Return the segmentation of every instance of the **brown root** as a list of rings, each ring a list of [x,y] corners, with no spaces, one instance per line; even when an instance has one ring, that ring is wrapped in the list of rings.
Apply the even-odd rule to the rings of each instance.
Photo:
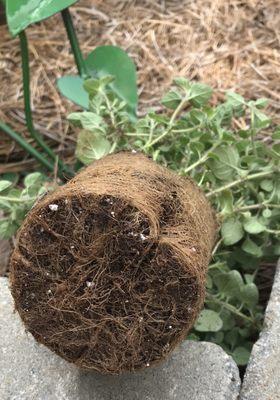
[[[215,239],[216,223],[213,213],[203,193],[190,179],[183,179],[140,154],[120,153],[105,158],[88,167],[63,187],[42,199],[30,212],[18,234],[17,244],[11,260],[11,287],[17,309],[27,328],[36,339],[67,360],[83,368],[114,374],[141,369],[156,363],[165,358],[186,335],[193,324],[203,303],[206,271]]]

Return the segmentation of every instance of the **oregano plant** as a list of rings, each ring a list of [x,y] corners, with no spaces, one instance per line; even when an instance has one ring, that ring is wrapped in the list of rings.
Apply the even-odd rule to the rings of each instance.
[[[264,306],[259,303],[259,291],[255,282],[261,262],[266,259],[276,259],[280,254],[280,143],[280,129],[274,126],[263,110],[268,102],[264,99],[247,101],[242,96],[232,92],[226,94],[224,102],[216,105],[211,104],[212,89],[207,85],[182,78],[176,78],[171,89],[163,98],[161,111],[149,110],[144,117],[136,119],[131,113],[127,103],[112,90],[113,76],[105,76],[99,79],[90,79],[85,81],[84,88],[89,98],[89,107],[87,111],[71,113],[68,118],[79,129],[76,151],[76,157],[81,163],[86,165],[112,152],[119,150],[140,151],[146,153],[159,163],[167,166],[183,176],[191,176],[205,192],[217,213],[220,226],[220,232],[209,269],[207,280],[207,294],[205,308],[201,313],[190,336],[191,339],[212,341],[221,345],[241,366],[247,363],[251,348],[261,328]],[[0,204],[6,221],[12,218],[10,208],[4,205],[3,200]],[[272,139],[270,146],[263,140],[261,133],[264,129],[268,129]],[[24,214],[34,201],[25,202]],[[4,195],[8,196],[10,188],[6,187],[3,191]]]

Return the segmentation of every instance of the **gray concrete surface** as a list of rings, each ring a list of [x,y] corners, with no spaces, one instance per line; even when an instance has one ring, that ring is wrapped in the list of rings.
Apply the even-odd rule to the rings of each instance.
[[[211,343],[186,341],[176,350],[168,361],[156,368],[148,368],[143,372],[135,374],[127,374],[117,377],[83,372],[64,361],[44,347],[37,344],[31,335],[26,333],[17,314],[13,312],[13,302],[8,287],[8,280],[0,277],[0,400],[172,400],[237,400],[240,388],[240,381],[238,369],[233,360],[218,346]]]
[[[270,299],[267,307],[264,324],[264,327],[259,339],[254,345],[244,379],[241,393],[240,400],[280,400],[280,262],[279,262]]]

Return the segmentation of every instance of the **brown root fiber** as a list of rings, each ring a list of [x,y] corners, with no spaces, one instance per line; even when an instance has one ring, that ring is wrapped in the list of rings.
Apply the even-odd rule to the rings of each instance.
[[[30,212],[18,234],[16,247],[11,259],[11,287],[16,307],[27,328],[36,339],[67,360],[83,368],[112,374],[141,369],[154,364],[165,358],[186,335],[193,324],[204,301],[206,271],[216,234],[216,219],[202,191],[189,179],[183,179],[140,154],[119,153],[108,156],[85,169],[67,184],[40,200]]]

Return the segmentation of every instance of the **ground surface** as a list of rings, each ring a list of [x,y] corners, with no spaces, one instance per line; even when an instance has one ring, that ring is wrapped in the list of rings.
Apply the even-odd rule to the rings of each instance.
[[[137,64],[140,96],[140,110],[157,105],[159,99],[174,77],[180,75],[204,81],[219,89],[218,97],[222,96],[225,89],[234,89],[249,98],[264,96],[269,97],[271,104],[271,112],[279,122],[280,77],[280,4],[278,0],[250,0],[246,1],[234,0],[230,2],[226,0],[121,0],[81,0],[71,9],[84,54],[89,53],[96,45],[115,44],[123,47],[133,58]],[[30,27],[27,31],[29,40],[32,71],[32,88],[36,127],[49,139],[58,150],[67,150],[64,155],[71,154],[74,148],[74,136],[64,119],[73,106],[57,94],[55,84],[56,78],[62,75],[76,72],[60,16],[56,16],[41,24]],[[1,84],[0,103],[0,118],[8,122],[21,133],[25,131],[22,96],[19,43],[17,38],[12,40],[5,26],[0,26],[0,80]],[[15,150],[13,144],[0,133],[1,140],[0,151],[0,172],[32,167],[31,162],[20,161],[24,155]]]

